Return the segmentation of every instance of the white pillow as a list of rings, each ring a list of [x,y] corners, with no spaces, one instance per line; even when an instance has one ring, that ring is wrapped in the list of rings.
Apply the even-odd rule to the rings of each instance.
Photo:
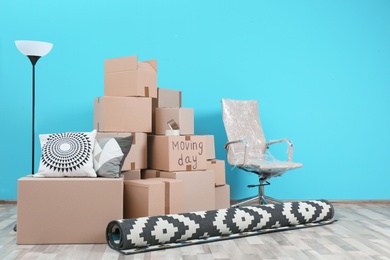
[[[91,132],[68,132],[53,134],[45,134],[39,135],[42,152],[38,173],[34,175],[37,177],[98,177],[93,167],[93,152],[96,134],[96,129]]]

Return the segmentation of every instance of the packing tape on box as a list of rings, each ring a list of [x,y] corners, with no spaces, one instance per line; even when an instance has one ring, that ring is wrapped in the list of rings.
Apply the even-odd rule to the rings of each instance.
[[[165,135],[168,136],[180,136],[180,130],[166,130]]]

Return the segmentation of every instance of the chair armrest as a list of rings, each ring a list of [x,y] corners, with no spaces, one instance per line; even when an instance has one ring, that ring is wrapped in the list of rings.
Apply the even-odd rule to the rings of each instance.
[[[230,141],[226,143],[225,142],[224,149],[229,150],[230,145],[238,143],[244,143],[245,148],[244,151],[244,159],[243,164],[245,165],[247,164],[248,156],[248,149],[247,149],[249,145],[249,144],[245,139],[242,139],[238,140]]]
[[[287,143],[288,147],[288,161],[290,162],[292,161],[293,151],[293,143],[290,139],[284,138],[286,139],[272,140],[266,143],[266,148],[269,149],[269,146],[273,144],[280,143],[284,142]]]

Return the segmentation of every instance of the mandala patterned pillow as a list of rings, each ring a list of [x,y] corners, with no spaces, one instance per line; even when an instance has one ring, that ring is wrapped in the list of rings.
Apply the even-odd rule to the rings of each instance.
[[[47,134],[39,135],[42,152],[38,173],[34,175],[37,177],[97,177],[96,173],[93,167],[93,152],[96,134],[96,129],[91,132],[68,132],[53,134]]]
[[[95,140],[95,144],[93,156],[94,158],[94,168],[96,172],[98,177],[106,177],[115,178],[119,177],[124,161],[130,150],[132,145],[133,140],[134,136],[128,136],[124,137],[100,138]]]

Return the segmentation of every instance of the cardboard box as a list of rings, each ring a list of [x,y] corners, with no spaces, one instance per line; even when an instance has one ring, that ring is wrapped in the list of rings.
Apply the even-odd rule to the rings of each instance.
[[[152,98],[152,134],[155,134],[155,129],[156,129],[155,125],[154,121],[155,122],[156,115],[155,111],[157,107],[158,99],[156,98]]]
[[[230,206],[230,187],[227,183],[226,185],[215,187],[215,199],[216,209],[222,209],[229,208]]]
[[[41,178],[28,176],[18,179],[18,196],[17,219],[17,227],[16,240],[17,244],[84,244],[107,243],[106,238],[106,228],[109,221],[123,218],[123,178]]]
[[[157,60],[152,60],[148,61],[138,62],[137,56],[127,56],[129,57],[124,57],[105,60],[104,65],[104,96],[137,97],[152,97],[157,98]]]
[[[215,154],[215,148],[214,135],[205,135],[206,139],[206,156],[208,160],[217,158],[216,157]]]
[[[173,172],[169,172],[161,171],[159,175],[163,178],[169,178],[181,180],[183,181],[184,195],[183,194],[184,202],[184,212],[191,212],[198,211],[211,210],[215,209],[215,188],[214,184],[215,178],[213,170],[207,170],[203,171],[193,171]]]
[[[155,135],[165,135],[166,130],[170,130],[167,123],[171,120],[174,120],[179,127],[181,135],[194,135],[194,108],[155,108]]]
[[[115,97],[103,96],[94,99],[94,128],[101,132],[137,132],[150,133],[152,130],[152,102],[151,98],[141,97]]]
[[[122,171],[145,169],[147,168],[147,133],[132,133],[128,132],[124,133],[112,132],[97,132],[96,138],[119,137],[125,137],[130,135],[134,135],[132,146],[129,153],[126,158],[122,167]]]
[[[156,132],[155,123],[154,123],[156,119],[155,110],[157,108],[163,107],[174,108],[178,108],[182,107],[182,92],[180,91],[162,88],[158,88],[158,92],[157,97],[152,99],[152,121],[153,123],[152,128],[153,126],[152,133],[155,134]]]
[[[159,170],[151,169],[143,169],[141,172],[141,179],[142,179],[159,178],[160,176],[160,172]]]
[[[163,88],[158,88],[157,103],[157,107],[160,108],[181,108],[182,106],[182,93],[181,91]]]
[[[184,186],[183,181],[179,179],[161,178],[147,178],[149,179],[145,179],[145,181],[160,181],[164,183],[165,185],[165,214],[172,214],[183,213],[184,211],[184,200],[183,196],[184,192]]]
[[[121,173],[123,176],[124,180],[137,180],[141,179],[141,170],[129,170],[127,171],[122,171],[122,173]]]
[[[148,168],[166,171],[188,171],[195,170],[193,171],[206,170],[207,168],[207,162],[205,150],[205,142],[206,140],[204,136],[172,136],[152,135],[148,135]]]
[[[159,181],[133,180],[125,180],[124,183],[124,202],[123,206],[124,210],[124,218],[133,218],[150,216],[161,215],[165,215],[165,185],[163,182]]]
[[[225,165],[225,161],[223,160],[218,160],[212,159],[214,160],[208,160],[207,163],[207,169],[211,169],[215,171],[215,186],[221,186],[226,184],[226,178]]]

